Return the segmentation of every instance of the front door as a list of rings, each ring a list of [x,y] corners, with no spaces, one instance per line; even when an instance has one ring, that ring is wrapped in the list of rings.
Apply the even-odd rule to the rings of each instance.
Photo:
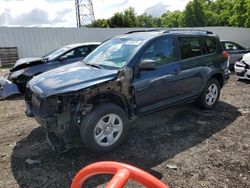
[[[135,92],[136,101],[137,109],[137,113],[142,113],[153,110],[162,106],[172,103],[172,100],[176,97],[181,93],[181,81],[179,76],[180,68],[179,64],[176,60],[175,44],[173,38],[169,37],[164,37],[151,42],[142,54],[140,59],[136,67],[137,67],[140,62],[145,59],[149,59],[154,60],[156,65],[156,70],[146,71],[138,70],[135,76],[133,85]]]

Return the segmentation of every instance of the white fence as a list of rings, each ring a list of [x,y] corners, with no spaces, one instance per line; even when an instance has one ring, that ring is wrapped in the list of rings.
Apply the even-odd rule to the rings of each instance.
[[[45,54],[50,51],[65,45],[74,43],[85,42],[101,42],[111,37],[122,34],[132,30],[136,30],[139,28],[42,28],[20,27],[0,27],[0,47],[18,47],[18,52],[19,58],[28,57],[40,56]],[[198,28],[201,29],[209,30],[219,35],[221,39],[230,40],[234,41],[246,47],[250,47],[250,29],[246,28],[217,27],[207,27],[205,28]]]

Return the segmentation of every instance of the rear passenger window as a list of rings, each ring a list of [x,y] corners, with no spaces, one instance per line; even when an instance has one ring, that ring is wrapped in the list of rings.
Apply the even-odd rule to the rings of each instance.
[[[150,59],[155,60],[156,67],[157,66],[162,66],[162,65],[170,63],[174,61],[174,46],[173,39],[171,38],[166,38],[162,39],[162,38],[155,41],[146,49],[142,55],[141,59]]]
[[[216,40],[213,38],[205,38],[205,42],[204,40],[205,44],[205,47],[208,54],[215,53],[217,49],[217,47]]]
[[[201,46],[199,38],[191,37],[182,37],[180,38],[179,39],[180,49],[181,55],[181,59],[185,59],[194,57],[202,55],[202,44]]]

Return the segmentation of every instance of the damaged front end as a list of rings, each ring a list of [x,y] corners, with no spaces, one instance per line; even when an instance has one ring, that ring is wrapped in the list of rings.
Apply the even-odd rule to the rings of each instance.
[[[47,139],[49,143],[53,150],[59,151],[61,152],[67,150],[70,145],[79,138],[80,128],[82,120],[83,115],[92,109],[93,105],[84,104],[83,99],[78,95],[71,95],[55,96],[47,98],[40,98],[36,93],[32,93],[28,90],[25,97],[26,103],[26,114],[29,116],[33,116],[36,120],[45,130]]]
[[[121,106],[126,111],[132,111],[134,104],[130,89],[130,79],[124,77],[132,76],[132,71],[128,69],[126,74],[124,71],[110,70],[98,68],[94,68],[86,65],[83,63],[79,62],[69,66],[65,66],[60,68],[51,70],[45,73],[39,75],[32,79],[28,82],[25,94],[26,110],[27,116],[33,116],[36,120],[45,130],[49,143],[55,151],[63,151],[75,144],[81,137],[80,131],[83,124],[86,114],[90,112],[97,104],[109,101]]]
[[[129,114],[134,114],[133,109],[134,105],[130,105],[126,106],[125,101],[130,101],[129,104],[133,104],[133,98],[130,94],[128,89],[129,81],[123,78],[115,79],[109,82],[103,83],[101,85],[97,85],[78,91],[50,96],[46,97],[39,95],[28,87],[26,93],[25,97],[26,105],[26,112],[27,116],[34,117],[39,124],[45,129],[46,135],[48,142],[52,147],[52,149],[60,152],[72,147],[76,141],[80,141],[80,130],[83,125],[83,120],[87,113],[93,110],[95,105],[99,103],[107,101],[109,97],[113,97],[111,93],[121,93],[124,97],[124,101],[119,101],[119,103],[116,97],[117,104],[124,105],[124,110],[131,113]]]
[[[243,79],[250,80],[250,63],[246,63],[246,62],[242,60],[243,61],[238,61],[236,62],[234,67],[236,75],[239,79]]]
[[[27,82],[32,78],[34,73],[37,71],[27,74],[29,67],[45,63],[45,60],[44,60],[40,58],[24,58],[26,59],[21,59],[16,62],[16,63],[10,71],[10,72],[3,77],[0,77],[0,99],[4,100],[14,95],[19,95],[25,92]]]
[[[8,79],[9,76],[4,76],[6,77],[0,77],[0,99],[4,100],[5,99],[9,97],[14,95],[18,95],[21,94],[17,85]]]

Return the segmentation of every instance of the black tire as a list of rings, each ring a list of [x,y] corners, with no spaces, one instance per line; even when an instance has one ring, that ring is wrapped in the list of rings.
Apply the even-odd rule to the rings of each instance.
[[[81,124],[81,131],[80,129],[81,138],[83,142],[85,147],[93,152],[97,153],[101,153],[108,152],[115,149],[116,148],[123,143],[127,136],[128,130],[128,117],[124,110],[120,107],[112,103],[103,103],[95,106],[93,110],[84,116],[83,120]],[[97,124],[102,118],[108,115],[112,115],[113,114],[119,117],[122,122],[123,126],[121,133],[116,134],[121,136],[111,145],[107,146],[103,146],[97,143],[95,139],[96,129],[98,129]],[[114,132],[110,134],[114,135]],[[105,142],[105,138],[103,141]],[[118,119],[114,120],[117,121]]]
[[[218,102],[220,95],[220,90],[221,88],[219,83],[218,80],[212,78],[210,79],[209,79],[203,91],[199,97],[197,101],[198,105],[203,109],[213,109],[218,103]],[[217,93],[218,91],[216,99],[214,99],[212,104],[207,101],[206,97],[208,93],[208,90],[210,86],[215,86],[216,84],[217,90],[218,88]]]

